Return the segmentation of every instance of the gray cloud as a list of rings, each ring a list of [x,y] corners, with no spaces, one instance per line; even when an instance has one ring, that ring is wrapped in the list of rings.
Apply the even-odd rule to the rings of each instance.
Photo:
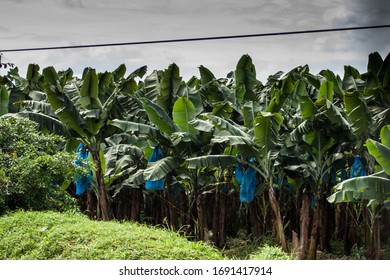
[[[66,7],[73,8],[83,8],[85,7],[82,0],[60,0],[61,4]]]
[[[1,49],[15,48],[123,42],[165,39],[298,30],[376,24],[388,24],[389,0],[336,0],[320,1],[298,0],[293,1],[281,0],[274,1],[258,0],[197,0],[138,0],[134,1],[122,0],[111,1],[101,0],[34,0],[24,1],[2,0],[2,10],[13,11],[4,14],[0,29]],[[259,78],[264,81],[269,75],[281,70],[287,71],[299,65],[309,64],[313,72],[328,68],[340,71],[345,63],[365,69],[368,53],[377,50],[385,57],[389,49],[388,29],[383,30],[355,31],[336,33],[327,33],[281,37],[269,37],[232,40],[104,48],[43,52],[9,53],[5,54],[22,69],[26,68],[28,63],[35,62],[44,66],[52,65],[59,69],[72,68],[76,73],[88,66],[95,67],[99,71],[112,70],[122,63],[126,63],[129,69],[135,69],[146,64],[150,72],[155,69],[165,69],[172,61],[179,65],[183,76],[188,77],[199,74],[197,67],[202,64],[219,76],[224,76],[234,68],[240,56],[247,53],[253,58]]]

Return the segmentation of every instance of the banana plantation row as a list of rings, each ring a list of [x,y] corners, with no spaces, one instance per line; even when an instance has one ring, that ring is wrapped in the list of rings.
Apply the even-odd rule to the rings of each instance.
[[[163,225],[192,237],[223,246],[227,236],[233,236],[243,229],[256,236],[274,233],[285,251],[293,251],[297,259],[315,259],[317,250],[331,251],[330,241],[334,239],[343,240],[346,254],[355,246],[365,246],[367,256],[372,259],[381,259],[381,251],[390,236],[389,202],[390,198],[390,55],[383,59],[377,52],[368,56],[367,72],[362,74],[352,66],[345,66],[343,78],[327,69],[315,75],[310,73],[308,66],[298,67],[287,73],[279,72],[269,77],[265,85],[256,79],[256,70],[249,55],[243,55],[234,70],[224,78],[217,78],[204,66],[199,67],[200,78],[195,77],[183,82],[177,65],[173,64],[163,71],[154,71],[146,77],[147,67],[139,68],[126,76],[126,66],[122,65],[112,72],[97,73],[93,68],[85,68],[81,78],[74,76],[71,69],[57,72],[52,66],[40,71],[39,65],[30,64],[25,78],[20,76],[17,69],[11,69],[6,76],[0,77],[2,118],[24,117],[39,123],[41,130],[53,132],[68,138],[66,149],[77,153],[76,163],[86,171],[65,181],[64,185],[71,195],[79,197],[81,209],[96,219],[128,219]]]

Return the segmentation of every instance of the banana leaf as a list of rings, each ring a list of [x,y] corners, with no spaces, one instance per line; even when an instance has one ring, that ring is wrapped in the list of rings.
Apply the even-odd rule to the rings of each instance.
[[[257,84],[255,67],[250,56],[246,54],[241,57],[237,64],[235,72],[236,94],[237,100],[241,101],[250,101],[250,100],[254,101],[256,98],[254,91],[255,85]]]
[[[371,114],[370,114],[364,97],[360,95],[358,91],[354,91],[352,92],[346,92],[343,98],[345,109],[347,119],[351,125],[354,132],[357,136],[361,137],[368,133],[368,129],[371,122]]]
[[[108,121],[109,124],[118,128],[125,132],[128,132],[136,134],[140,134],[149,135],[155,137],[159,136],[159,132],[158,129],[152,126],[145,124],[127,121],[123,120],[116,119]]]
[[[149,180],[153,181],[158,180],[165,177],[166,175],[174,170],[179,167],[183,160],[175,157],[169,156],[164,158],[163,158],[154,162],[149,162],[147,167],[143,172],[143,176],[144,180]]]
[[[196,129],[189,124],[189,121],[193,120],[195,118],[196,114],[195,106],[193,104],[188,98],[184,97],[179,97],[175,103],[174,104],[172,114],[174,123],[179,127],[182,132],[186,132],[195,137],[198,132]]]
[[[374,203],[378,205],[390,201],[390,179],[388,175],[383,171],[371,175],[359,177],[348,179],[338,184],[334,188],[336,192],[327,198],[328,202],[333,203],[350,202],[354,202],[363,200],[367,200],[370,204]]]
[[[177,126],[169,116],[164,109],[157,104],[149,100],[145,99],[142,102],[144,108],[149,118],[150,122],[157,126],[161,132],[170,135],[175,132],[179,131],[179,128]]]
[[[376,161],[380,164],[384,171],[388,174],[390,174],[390,125],[387,125],[381,129],[380,136],[383,144],[371,139],[366,140],[366,145],[370,154],[375,157]]]
[[[237,158],[233,156],[225,155],[209,155],[205,156],[195,157],[188,159],[187,160],[189,169],[194,169],[206,167],[227,167],[232,165],[236,163],[237,162]]]
[[[281,115],[278,113],[261,112],[259,116],[255,118],[254,125],[254,137],[253,141],[258,145],[263,156],[265,156],[275,147],[278,142],[279,130],[283,120]]]
[[[0,86],[0,116],[4,115],[8,113],[9,95],[9,94],[5,86],[1,85]]]

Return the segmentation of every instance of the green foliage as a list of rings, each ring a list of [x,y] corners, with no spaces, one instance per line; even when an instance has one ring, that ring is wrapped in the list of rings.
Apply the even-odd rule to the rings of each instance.
[[[9,94],[5,86],[1,85],[0,86],[0,116],[1,116],[8,113],[8,112]]]
[[[254,140],[260,148],[261,154],[265,156],[277,145],[278,139],[279,130],[283,120],[281,115],[278,113],[271,113],[265,112],[259,114],[259,116],[255,118],[254,123]]]
[[[380,133],[381,143],[377,141],[370,139],[366,140],[366,145],[370,154],[375,157],[376,160],[381,166],[388,176],[389,174],[390,176],[390,125],[387,125],[382,128]]]
[[[187,83],[182,80],[178,65],[172,64],[163,71],[155,70],[142,81],[134,80],[146,74],[146,66],[125,77],[126,67],[122,64],[112,72],[98,73],[93,69],[86,67],[81,78],[73,77],[73,71],[57,72],[51,67],[45,68],[41,76],[38,65],[30,65],[26,78],[20,77],[17,70],[10,70],[8,76],[0,78],[0,115],[17,112],[17,116],[30,118],[40,124],[40,128],[64,135],[71,141],[88,145],[95,178],[93,185],[99,204],[96,209],[99,218],[110,219],[110,204],[120,192],[123,186],[142,188],[145,180],[154,180],[168,176],[166,183],[168,195],[172,186],[184,185],[186,198],[181,211],[194,218],[193,233],[216,223],[208,221],[218,209],[207,204],[207,199],[213,197],[217,206],[218,192],[204,191],[212,185],[219,185],[223,169],[233,172],[235,163],[239,161],[254,168],[259,178],[256,195],[260,194],[267,185],[271,191],[279,180],[295,181],[294,192],[284,193],[278,188],[275,202],[270,195],[275,217],[289,217],[288,211],[300,212],[302,191],[321,202],[334,191],[328,202],[364,200],[370,205],[388,204],[389,190],[389,152],[390,94],[389,90],[390,70],[390,54],[383,60],[377,52],[369,55],[367,73],[362,74],[351,66],[345,66],[343,79],[326,69],[316,75],[310,74],[308,66],[297,67],[287,73],[279,72],[269,77],[265,85],[256,79],[256,71],[250,55],[241,56],[234,71],[225,78],[217,78],[204,66],[199,66],[200,78],[192,77]],[[0,182],[3,187],[25,180],[38,186],[40,181],[52,182],[50,172],[60,173],[61,165],[56,164],[67,156],[56,153],[57,159],[51,158],[55,153],[41,154],[35,150],[28,151],[34,158],[21,159],[10,151],[2,153],[4,160],[14,163],[11,169],[0,168]],[[336,175],[349,168],[351,158],[360,155],[366,165],[369,176],[347,180]],[[147,164],[148,152],[157,145],[161,147],[166,157],[156,162]],[[278,218],[278,234],[291,229],[297,231],[296,224],[283,226],[283,220]],[[18,170],[25,164],[44,174],[39,178],[30,172]],[[168,223],[184,225],[187,221],[174,222],[178,213],[169,213],[166,218]],[[323,204],[316,203],[315,211],[325,211]],[[6,205],[6,195],[0,197],[0,204]],[[312,215],[308,227],[315,225]],[[254,162],[246,162],[248,157],[254,157]],[[6,172],[16,173],[13,179]],[[34,138],[28,136],[27,141],[34,142]],[[320,229],[324,221],[318,220]],[[22,143],[20,148],[29,146]],[[270,222],[263,220],[264,226]],[[32,195],[31,202],[37,199]]]
[[[382,144],[374,140],[370,139],[366,140],[366,145],[370,154],[373,156],[383,169],[384,170],[368,176],[353,178],[349,179],[338,184],[335,188],[336,192],[327,198],[330,203],[351,202],[365,200],[369,201],[369,204],[376,206],[390,200],[390,181],[389,177],[390,171],[390,126],[383,126],[380,133]]]
[[[284,252],[281,247],[277,246],[273,246],[266,244],[265,244],[258,248],[258,250],[250,255],[250,259],[253,260],[292,260],[293,258],[292,256]]]
[[[18,208],[40,210],[56,210],[61,211],[69,209],[73,209],[77,206],[74,201],[67,193],[64,189],[68,186],[73,175],[74,170],[73,165],[73,155],[58,150],[64,145],[64,140],[58,136],[52,135],[46,135],[40,132],[34,122],[21,118],[0,119],[0,214],[7,210],[12,210]]]
[[[256,79],[256,73],[255,66],[253,65],[251,57],[248,55],[243,55],[240,59],[237,65],[235,73],[236,89],[236,96],[238,100],[242,101],[246,101],[255,100],[256,98],[254,90],[256,84],[259,83]]]
[[[195,107],[191,101],[187,98],[183,97],[179,97],[175,103],[173,107],[173,111],[172,113],[173,117],[173,121],[175,122],[182,132],[186,132],[192,135],[193,136],[195,136],[196,132],[196,130],[188,124],[190,120],[194,119],[196,115],[196,112]]]
[[[17,212],[0,217],[0,259],[27,260],[158,260],[218,260],[223,259],[222,254],[215,249],[201,242],[190,242],[176,233],[161,229],[154,228],[129,222],[120,223],[115,221],[110,222],[92,221],[80,214],[47,212]]]

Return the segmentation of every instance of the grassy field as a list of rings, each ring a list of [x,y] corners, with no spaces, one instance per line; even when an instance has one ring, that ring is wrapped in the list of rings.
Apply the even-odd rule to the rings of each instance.
[[[236,260],[289,260],[293,259],[292,255],[284,253],[275,239],[269,236],[258,238],[248,236],[244,233],[233,238],[228,238],[224,248],[218,249],[206,243],[190,241],[184,237],[167,229],[129,222],[111,221],[107,222],[91,220],[82,214],[50,212],[19,211],[0,216],[0,260],[122,260],[219,260],[223,259]],[[353,248],[350,256],[343,256],[342,241],[331,241],[333,253],[319,252],[319,259],[365,259],[364,250],[358,247]],[[390,243],[383,252],[383,259],[390,259]]]
[[[211,260],[232,259],[285,260],[292,259],[292,256],[285,253],[269,239],[259,239],[251,240],[243,236],[228,240],[226,247],[220,250],[210,245],[200,241],[196,242],[190,241],[177,233],[161,228],[144,225],[131,222],[125,222],[111,221],[107,222],[91,220],[84,215],[71,213],[20,211],[0,216],[0,259],[29,260]]]
[[[0,259],[54,260],[58,259],[65,260],[147,260],[219,260],[224,258],[222,253],[216,249],[202,242],[191,242],[175,233],[170,231],[129,222],[111,222],[93,221],[79,214],[47,212],[18,212],[0,217]]]

